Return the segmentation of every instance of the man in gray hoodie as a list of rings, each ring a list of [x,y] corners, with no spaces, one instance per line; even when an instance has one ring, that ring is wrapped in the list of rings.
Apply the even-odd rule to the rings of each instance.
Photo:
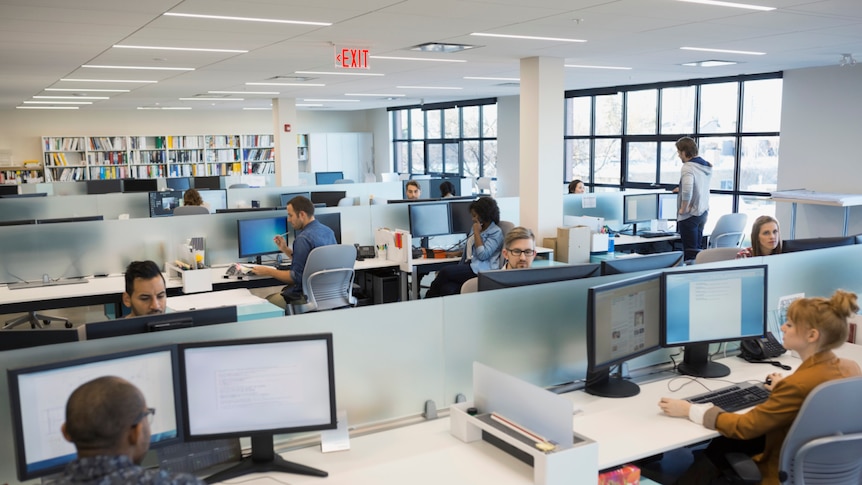
[[[698,147],[695,141],[689,137],[684,137],[675,142],[679,157],[683,163],[678,191],[678,202],[677,231],[680,235],[683,245],[686,260],[694,259],[701,248],[704,227],[708,216],[710,183],[713,165],[698,156]]]

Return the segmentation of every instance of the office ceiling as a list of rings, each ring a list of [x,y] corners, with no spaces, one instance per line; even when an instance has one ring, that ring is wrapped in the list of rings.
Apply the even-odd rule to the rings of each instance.
[[[767,12],[664,0],[253,0],[0,0],[0,109],[39,105],[24,101],[60,101],[33,96],[109,96],[80,110],[134,110],[140,107],[190,107],[196,110],[240,110],[244,108],[269,108],[272,97],[296,98],[302,110],[353,110],[519,94],[518,81],[464,79],[468,77],[519,78],[519,59],[539,56],[565,59],[566,64],[625,67],[630,70],[565,68],[565,89],[576,89],[767,72],[838,64],[843,52],[862,59],[862,0],[749,0],[776,9]],[[342,47],[368,49],[370,70],[335,69],[335,50]],[[270,23],[168,16],[165,12],[326,22],[332,26]],[[448,54],[414,52],[409,48],[429,41],[475,45],[474,49]],[[117,48],[113,45],[163,46],[244,50],[248,53],[202,52]],[[472,36],[475,32],[582,39],[584,43]],[[195,68],[191,71],[87,68],[82,65],[110,65]],[[724,67],[687,67],[680,64],[714,59],[740,62]],[[680,50],[683,46],[763,52],[755,55]],[[156,80],[153,84],[137,83],[60,81],[64,79]],[[463,60],[459,63],[383,59],[374,56]],[[354,76],[323,74],[300,74],[296,71],[374,73],[384,76]],[[207,91],[276,91],[280,94],[211,94]],[[253,86],[248,82],[284,82],[299,86]],[[110,88],[129,89],[128,93],[106,93],[93,90]],[[220,98],[215,101],[179,101],[199,97]],[[78,91],[49,91],[45,88],[66,88]]]

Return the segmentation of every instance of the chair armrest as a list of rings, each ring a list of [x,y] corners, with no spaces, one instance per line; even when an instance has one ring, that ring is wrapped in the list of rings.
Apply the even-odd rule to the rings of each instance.
[[[742,482],[748,484],[759,484],[762,479],[761,473],[751,458],[751,457],[743,453],[732,452],[726,454],[725,457],[733,470]]]

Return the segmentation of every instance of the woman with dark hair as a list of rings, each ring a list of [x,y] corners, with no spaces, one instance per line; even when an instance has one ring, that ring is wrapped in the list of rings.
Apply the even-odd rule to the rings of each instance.
[[[474,277],[482,271],[499,269],[503,237],[502,229],[498,226],[500,219],[499,207],[493,197],[482,197],[471,203],[470,210],[473,222],[473,228],[465,243],[465,248],[461,255],[460,263],[447,266],[437,273],[436,277],[426,294],[426,298],[457,294],[464,282]]]
[[[737,258],[743,258],[757,256],[765,256],[782,253],[782,243],[778,221],[772,217],[767,215],[762,215],[756,219],[752,227],[751,238],[751,247],[745,248],[739,251]]]
[[[585,193],[585,187],[583,181],[579,180],[580,179],[575,179],[570,182],[568,188],[568,194],[580,194]]]
[[[183,206],[203,206],[204,202],[199,192],[195,188],[191,188],[184,191],[183,202]]]
[[[446,198],[452,197],[456,196],[454,184],[451,181],[445,180],[439,184],[439,188],[441,193],[441,197]]]

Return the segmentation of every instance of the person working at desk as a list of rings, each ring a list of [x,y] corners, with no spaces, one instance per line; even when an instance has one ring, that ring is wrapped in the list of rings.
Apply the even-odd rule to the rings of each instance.
[[[163,274],[155,262],[148,260],[144,261],[133,261],[127,267],[125,273],[125,291],[122,296],[123,304],[131,309],[130,317],[164,313],[166,306],[166,284]]]
[[[500,214],[498,205],[492,197],[481,197],[471,203],[469,207],[473,223],[472,231],[465,244],[465,249],[462,253],[460,264],[449,265],[439,271],[426,294],[426,298],[457,294],[464,282],[474,277],[481,271],[496,269],[500,268],[500,260],[503,237],[502,231],[498,225]]]
[[[707,484],[712,477],[720,476],[720,470],[730,468],[723,456],[728,452],[742,452],[752,455],[763,477],[762,484],[779,484],[778,471],[781,446],[805,398],[817,385],[834,379],[862,375],[862,371],[856,362],[838,358],[832,351],[848,339],[848,319],[859,310],[856,294],[838,289],[830,298],[805,298],[794,301],[788,309],[787,320],[782,326],[784,347],[797,352],[802,362],[794,373],[785,378],[778,373],[769,374],[765,387],[772,392],[766,401],[743,414],[727,413],[711,404],[694,405],[685,400],[662,398],[658,405],[665,414],[676,417],[688,417],[694,422],[718,431],[723,436],[713,440],[704,452],[676,483],[683,484]]]
[[[406,195],[408,200],[416,200],[420,199],[421,195],[421,189],[418,182],[414,180],[409,180],[406,185]]]
[[[190,188],[185,191],[183,195],[183,206],[203,206],[208,208],[206,209],[210,209],[204,201],[199,192],[195,188]]]
[[[568,188],[568,194],[580,194],[585,193],[585,187],[583,182],[579,179],[575,179],[570,182]]]
[[[68,464],[62,477],[56,483],[61,485],[72,484],[154,484],[175,485],[192,484],[197,485],[206,483],[189,474],[171,474],[166,471],[142,468],[140,464],[149,448],[150,438],[150,421],[156,410],[148,407],[143,395],[137,387],[120,377],[104,376],[84,383],[72,392],[67,402],[64,421],[61,431],[66,440],[74,444],[77,450],[77,458]]]
[[[456,194],[455,186],[451,181],[445,180],[440,183],[439,187],[441,194],[441,198],[447,198],[454,197]]]
[[[510,230],[505,236],[501,253],[504,261],[502,269],[506,270],[511,269],[525,269],[531,267],[536,254],[534,233],[529,229],[519,226]]]
[[[737,258],[744,258],[756,256],[765,256],[782,253],[782,245],[778,221],[772,217],[767,215],[762,215],[756,219],[752,227],[751,238],[751,247],[745,248],[739,251]]]
[[[679,186],[673,190],[679,194],[678,201],[677,231],[682,242],[686,260],[694,259],[702,247],[703,230],[708,216],[710,183],[712,174],[712,164],[698,156],[698,147],[695,141],[689,137],[682,137],[676,143],[679,158],[683,162]]]
[[[288,302],[298,302],[304,299],[302,291],[302,276],[310,252],[316,247],[337,244],[334,233],[330,228],[317,221],[314,216],[314,204],[307,198],[303,196],[297,196],[290,200],[287,205],[288,222],[293,227],[297,234],[293,244],[293,248],[288,247],[283,235],[275,235],[274,241],[278,248],[291,259],[291,268],[287,270],[280,270],[274,267],[259,265],[253,266],[252,270],[253,274],[271,277],[288,284],[279,294],[270,295],[267,299],[272,303],[286,309]]]

